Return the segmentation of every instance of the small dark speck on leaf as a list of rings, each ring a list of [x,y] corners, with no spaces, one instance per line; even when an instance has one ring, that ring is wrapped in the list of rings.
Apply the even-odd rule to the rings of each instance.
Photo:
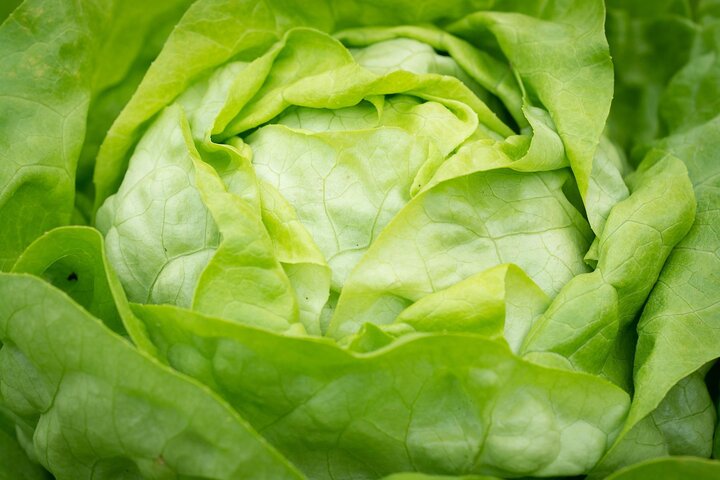
[[[74,282],[78,280],[78,277],[76,273],[75,272],[71,272],[67,277],[67,280],[71,282]]]

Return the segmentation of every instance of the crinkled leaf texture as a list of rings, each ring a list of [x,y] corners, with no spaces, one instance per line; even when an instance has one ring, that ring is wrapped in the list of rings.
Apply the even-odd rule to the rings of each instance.
[[[628,397],[624,391],[608,382],[586,374],[548,369],[523,361],[502,344],[474,334],[409,335],[387,347],[367,354],[352,354],[324,339],[287,337],[169,306],[133,305],[133,311],[142,319],[160,356],[173,367],[206,383],[233,405],[257,429],[312,478],[370,477],[390,472],[416,469],[427,472],[457,474],[473,472],[515,476],[525,474],[560,475],[587,470],[598,460],[597,456],[609,444],[626,412]]]

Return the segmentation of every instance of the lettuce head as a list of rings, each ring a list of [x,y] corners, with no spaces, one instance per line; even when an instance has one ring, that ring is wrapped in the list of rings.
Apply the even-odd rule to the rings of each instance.
[[[0,479],[282,479],[387,480],[527,478],[719,478],[720,443],[714,445],[720,342],[720,8],[718,0],[445,0],[166,0],[24,0],[0,8]]]

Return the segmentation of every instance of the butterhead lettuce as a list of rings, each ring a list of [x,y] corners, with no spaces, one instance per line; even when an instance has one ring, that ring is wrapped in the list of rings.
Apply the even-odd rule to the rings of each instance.
[[[713,477],[718,474],[716,433],[720,311],[719,172],[720,132],[720,4],[716,1],[486,0],[412,1],[180,0],[157,2],[98,0],[27,0],[0,11],[0,248],[0,479],[421,479]]]

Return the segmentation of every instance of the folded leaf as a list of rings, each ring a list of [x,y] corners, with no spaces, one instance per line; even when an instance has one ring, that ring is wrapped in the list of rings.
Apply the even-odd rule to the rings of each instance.
[[[629,399],[626,393],[612,384],[586,374],[547,369],[516,358],[506,345],[472,334],[408,335],[387,347],[368,354],[353,354],[324,339],[286,337],[170,306],[133,305],[134,312],[143,319],[162,358],[178,370],[200,380],[218,392],[263,435],[311,478],[368,478],[399,471],[419,471],[438,474],[575,475],[590,468],[608,446],[623,421]]]
[[[668,256],[675,245],[683,239],[693,223],[696,205],[692,186],[683,163],[672,157],[656,158],[649,156],[632,179],[630,197],[613,206],[598,244],[597,269],[591,273],[577,276],[569,282],[526,338],[523,351],[534,360],[547,362],[552,365],[565,364],[570,368],[605,376],[629,389],[632,346],[627,344],[633,339],[627,331],[633,327],[632,323],[655,283]]]
[[[0,353],[0,387],[7,406],[11,411],[38,419],[32,441],[40,462],[59,479],[117,478],[160,478],[175,476],[227,479],[244,478],[303,478],[300,474],[273,449],[243,420],[226,405],[205,389],[143,355],[112,333],[64,294],[41,280],[27,275],[1,274],[0,282],[0,339],[4,344]]]
[[[390,324],[401,311],[424,296],[446,288],[476,273],[502,263],[511,262],[519,266],[544,292],[552,297],[575,275],[587,271],[582,258],[589,244],[589,230],[585,221],[567,200],[561,189],[565,177],[561,172],[519,173],[503,170],[495,170],[461,177],[442,183],[415,197],[383,231],[351,274],[342,291],[328,333],[338,339],[356,332],[366,322]]]
[[[549,300],[542,290],[517,267],[511,263],[495,267],[472,276],[447,288],[423,297],[400,313],[394,323],[405,324],[420,332],[472,332],[488,337],[506,339],[513,351],[517,353],[525,336],[537,319],[548,306]]]

